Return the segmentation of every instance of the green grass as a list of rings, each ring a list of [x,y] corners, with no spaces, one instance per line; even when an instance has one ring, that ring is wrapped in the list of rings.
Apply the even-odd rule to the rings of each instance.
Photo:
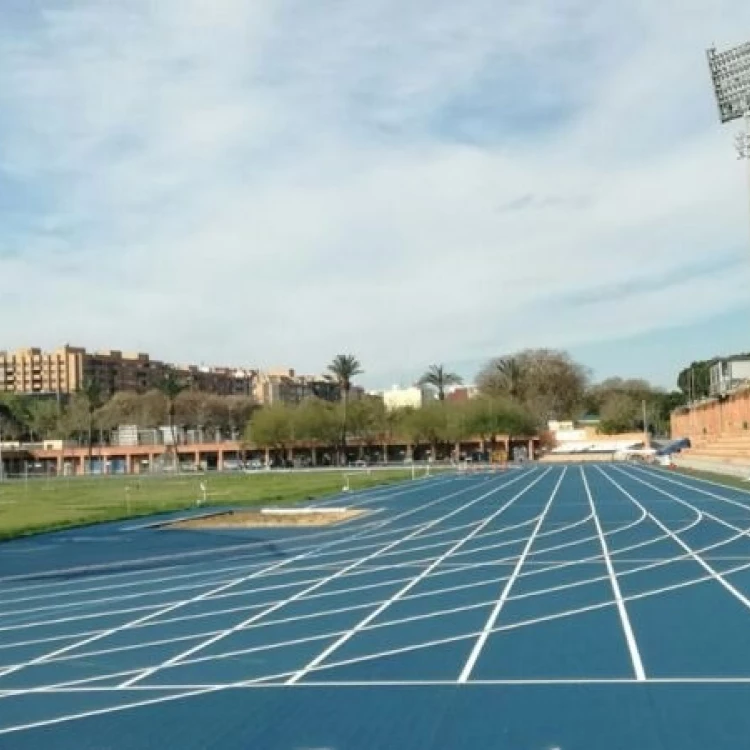
[[[208,506],[236,505],[245,506],[285,503],[337,494],[342,490],[346,473],[352,491],[411,479],[411,468],[372,471],[350,470],[315,472],[269,472],[204,475],[102,477],[13,480],[0,483],[0,540],[47,531],[134,517],[139,517],[194,507],[201,494],[200,483],[206,483]]]
[[[708,480],[733,488],[740,489],[747,492],[750,491],[750,482],[741,477],[737,476],[699,470],[686,467],[677,467],[670,473],[682,474],[689,477]]]

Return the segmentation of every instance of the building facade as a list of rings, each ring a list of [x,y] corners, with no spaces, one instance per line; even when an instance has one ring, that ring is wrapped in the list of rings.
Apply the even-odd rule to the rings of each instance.
[[[711,364],[709,372],[710,379],[709,394],[714,397],[725,395],[750,380],[750,358],[740,356],[717,359]]]
[[[253,394],[258,404],[271,405],[277,403],[298,404],[309,398],[316,398],[333,402],[340,400],[341,394],[340,386],[333,380],[320,376],[313,376],[297,375],[294,369],[260,371],[254,383]]]
[[[395,386],[383,392],[383,401],[386,409],[390,411],[405,408],[420,408],[436,399],[436,394],[434,390],[426,386],[414,386],[407,388],[400,388]]]
[[[104,400],[119,391],[144,392],[155,387],[169,371],[174,372],[190,389],[223,395],[252,396],[258,371],[226,367],[214,368],[192,365],[176,366],[151,358],[147,353],[129,353],[116,350],[89,352],[85,348],[66,345],[51,352],[45,352],[38,348],[26,348],[12,352],[0,351],[0,392],[22,395],[40,395],[49,394],[68,395],[79,391],[88,383],[97,383]]]
[[[229,367],[210,367],[203,365],[176,365],[153,359],[147,353],[131,353],[113,350],[91,352],[82,347],[66,345],[50,352],[45,352],[38,348],[28,348],[10,352],[0,351],[0,392],[38,396],[49,395],[66,396],[82,390],[87,383],[96,383],[104,400],[121,391],[143,393],[157,386],[169,371],[176,374],[179,380],[191,390],[226,396],[241,396],[255,399],[260,404],[288,403],[297,404],[308,398],[319,398],[333,403],[341,399],[340,385],[329,377],[297,374],[294,369],[285,369],[262,371],[256,369]],[[353,386],[349,398],[355,400],[363,395],[363,389]]]
[[[48,354],[38,348],[25,348],[12,352],[0,351],[0,392],[22,394],[67,393],[78,391],[82,386],[84,375],[83,349],[66,346]]]

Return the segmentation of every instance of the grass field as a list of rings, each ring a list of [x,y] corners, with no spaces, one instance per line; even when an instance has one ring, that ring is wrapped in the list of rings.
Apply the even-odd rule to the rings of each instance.
[[[687,476],[710,481],[730,487],[740,489],[746,491],[750,491],[750,483],[747,479],[738,476],[698,470],[686,467],[677,467],[674,472]]]
[[[311,472],[269,472],[203,475],[92,477],[79,477],[6,481],[0,484],[0,540],[34,533],[193,507],[202,496],[201,483],[206,485],[208,505],[214,506],[282,503],[322,497],[340,492],[347,476],[352,491],[412,478],[411,468],[397,468],[371,471],[357,469]]]

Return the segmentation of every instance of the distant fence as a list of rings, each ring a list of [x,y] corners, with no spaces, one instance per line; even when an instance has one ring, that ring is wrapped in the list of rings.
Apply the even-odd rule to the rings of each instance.
[[[348,465],[311,467],[279,467],[204,469],[200,468],[153,471],[138,474],[116,473],[64,474],[32,472],[17,473],[5,473],[0,476],[0,481],[63,482],[108,481],[144,479],[144,480],[174,477],[219,476],[249,476],[288,474],[323,474],[328,473],[369,474],[375,472],[401,471],[406,476],[412,473],[420,476],[457,470],[458,466],[454,463],[421,461],[405,462],[401,461],[368,465],[360,465],[353,463]]]
[[[616,461],[616,452],[607,452],[605,453],[578,453],[556,454],[548,454],[541,458],[539,462],[548,464],[569,463],[603,463]]]

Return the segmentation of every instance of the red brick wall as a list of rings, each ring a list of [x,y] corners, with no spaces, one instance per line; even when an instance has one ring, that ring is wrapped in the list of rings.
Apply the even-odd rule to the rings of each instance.
[[[724,402],[712,401],[697,406],[685,413],[674,412],[671,416],[671,432],[673,438],[689,437],[696,442],[720,435],[729,435],[750,434],[750,388],[729,396]]]

